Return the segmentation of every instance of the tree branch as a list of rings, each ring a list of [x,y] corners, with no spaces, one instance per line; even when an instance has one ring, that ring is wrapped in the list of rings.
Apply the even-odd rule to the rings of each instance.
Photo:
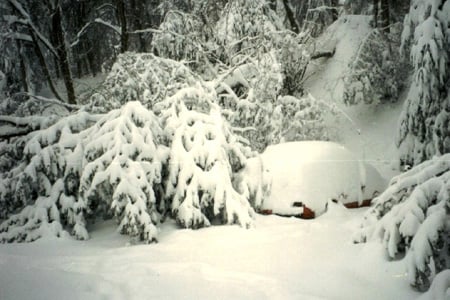
[[[54,56],[58,57],[58,56],[57,52],[52,45],[48,40],[48,39],[43,36],[38,29],[34,24],[31,19],[30,15],[29,15],[18,1],[14,0],[8,0],[11,5],[20,13],[25,20],[22,20],[26,22],[26,23],[34,33],[39,40],[51,51]]]
[[[335,48],[331,51],[317,52],[311,55],[311,60],[312,60],[324,57],[330,58],[330,57],[334,56],[336,50]]]

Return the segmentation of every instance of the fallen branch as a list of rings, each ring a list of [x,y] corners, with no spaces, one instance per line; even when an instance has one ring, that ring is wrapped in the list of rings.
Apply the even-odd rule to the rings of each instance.
[[[313,60],[324,57],[330,58],[330,57],[334,56],[336,50],[335,48],[331,51],[317,52],[311,55],[311,60]]]

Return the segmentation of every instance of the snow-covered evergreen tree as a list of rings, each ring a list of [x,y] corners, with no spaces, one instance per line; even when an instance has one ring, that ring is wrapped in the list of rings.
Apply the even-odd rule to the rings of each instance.
[[[261,57],[261,59],[252,61],[241,65],[218,82],[218,86],[217,91],[220,96],[220,104],[224,110],[224,114],[230,122],[236,132],[246,140],[247,144],[251,146],[254,150],[262,151],[270,142],[270,121],[277,98],[281,91],[283,86],[283,78],[282,69],[277,57],[276,53],[273,51]]]
[[[79,239],[87,238],[84,215],[85,202],[76,197],[78,175],[81,171],[82,150],[77,141],[83,130],[91,125],[97,118],[85,112],[81,112],[63,119],[46,129],[33,133],[30,139],[19,139],[11,145],[21,152],[23,146],[23,154],[16,165],[2,174],[2,183],[0,187],[1,210],[6,213],[5,217],[23,207],[16,215],[12,215],[0,225],[0,241],[6,242],[17,241],[32,241],[44,235],[62,236],[65,232],[65,227]]]
[[[405,254],[409,281],[413,286],[421,290],[426,290],[437,273],[450,268],[450,193],[450,153],[427,161],[392,179],[387,190],[375,199],[373,207],[366,213],[361,231],[355,238],[358,243],[373,239],[379,239],[383,241],[388,256],[393,259]]]
[[[149,242],[156,239],[157,233],[156,225],[160,222],[157,209],[163,195],[159,192],[162,188],[162,170],[167,158],[167,150],[161,143],[163,139],[163,134],[155,115],[146,109],[138,102],[129,102],[120,109],[112,111],[99,121],[89,134],[89,140],[84,147],[84,155],[83,168],[80,178],[80,199],[87,203],[88,213],[95,216],[108,213],[110,208],[120,222],[119,227],[120,232],[140,239]]]
[[[18,166],[1,175],[5,181],[0,187],[1,199],[6,202],[2,206],[7,207],[12,212],[18,208],[24,207],[20,212],[9,217],[0,227],[0,241],[31,241],[47,234],[61,236],[67,231],[80,240],[88,237],[85,218],[90,217],[94,220],[99,215],[107,215],[111,210],[118,219],[120,232],[149,242],[155,239],[157,234],[158,215],[157,206],[162,198],[162,169],[167,157],[167,150],[161,143],[163,139],[157,117],[138,102],[129,102],[119,110],[114,110],[102,117],[83,112],[72,115],[37,133],[27,142],[24,148],[25,157]]]
[[[406,53],[410,53],[411,60],[414,70],[413,79],[400,121],[397,143],[400,150],[400,162],[404,165],[414,165],[434,156],[450,152],[450,145],[448,135],[448,129],[450,106],[450,93],[449,86],[450,70],[449,66],[450,44],[450,31],[449,27],[450,17],[450,3],[446,1],[434,1],[430,0],[422,1],[417,0],[412,2],[409,14],[405,17],[404,28],[402,36],[403,49]]]
[[[237,192],[232,185],[234,173],[244,165],[245,157],[240,145],[232,133],[226,121],[222,116],[220,107],[215,102],[217,97],[214,90],[199,83],[196,87],[184,88],[161,104],[163,122],[165,129],[172,138],[169,160],[169,171],[166,189],[166,197],[171,199],[171,210],[179,225],[186,228],[197,228],[210,225],[217,222],[223,224],[239,224],[244,227],[249,227],[252,223],[252,219],[254,212],[246,198]]]

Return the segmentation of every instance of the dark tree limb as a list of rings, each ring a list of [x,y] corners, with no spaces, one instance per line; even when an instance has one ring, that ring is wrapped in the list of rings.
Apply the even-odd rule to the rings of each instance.
[[[317,52],[311,55],[311,60],[313,60],[324,57],[330,58],[330,57],[334,56],[336,48],[331,51]]]
[[[117,8],[118,19],[121,26],[121,32],[120,36],[121,42],[121,53],[126,52],[128,49],[128,38],[127,25],[127,21],[125,9],[125,5],[124,0],[116,0]]]
[[[39,42],[36,36],[34,31],[30,28],[30,36],[32,37],[34,49],[36,54],[38,58],[38,60],[42,68],[43,72],[48,84],[50,89],[54,95],[58,100],[62,101],[62,98],[57,91],[54,83],[47,65],[45,58],[39,45]]]
[[[299,33],[300,27],[295,17],[295,15],[289,3],[288,4],[288,0],[283,0],[283,4],[286,12],[286,15],[288,19],[291,26],[292,31],[296,33],[297,34]]]
[[[378,27],[378,6],[379,0],[373,0],[373,27],[376,28]]]
[[[380,11],[381,17],[381,24],[380,24],[382,29],[385,33],[389,33],[390,31],[390,15],[389,0],[381,0],[381,13]]]
[[[9,132],[2,130],[0,136],[0,140],[8,140],[8,141],[14,138],[25,136],[34,131],[32,128],[28,127],[21,127],[19,128],[15,128],[15,130],[10,132]]]
[[[29,91],[28,80],[27,71],[25,63],[25,57],[23,53],[23,41],[18,39],[15,39],[16,46],[18,51],[20,72],[21,78],[21,82],[23,90],[24,91],[28,93]]]
[[[73,105],[76,104],[76,100],[71,71],[66,47],[64,34],[62,26],[62,14],[61,7],[59,1],[56,4],[52,18],[52,29],[55,39],[56,44],[56,48],[58,55],[59,61],[59,65],[61,68],[62,75],[64,82],[66,88],[67,94],[68,103]]]
[[[34,24],[31,19],[30,15],[29,15],[18,1],[14,0],[9,0],[10,5],[24,18],[24,25],[27,25],[34,34],[37,40],[39,40],[47,47],[50,52],[56,56],[58,55],[56,51],[48,40],[42,35],[38,29]]]

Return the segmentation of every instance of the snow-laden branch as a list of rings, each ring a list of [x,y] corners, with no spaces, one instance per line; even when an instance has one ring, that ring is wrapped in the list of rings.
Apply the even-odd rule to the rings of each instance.
[[[227,77],[231,75],[234,71],[252,57],[250,56],[252,55],[247,55],[245,56],[231,68],[227,70],[224,74],[222,74],[215,80],[214,84],[214,88],[218,88]]]
[[[20,13],[25,20],[26,23],[35,34],[42,43],[57,57],[58,57],[57,51],[56,50],[45,36],[40,32],[38,28],[32,21],[30,16],[25,10],[20,3],[16,0],[8,0],[13,7]]]
[[[81,36],[85,34],[85,33],[89,27],[95,24],[100,24],[105,26],[111,29],[120,36],[122,34],[122,30],[121,27],[112,24],[99,18],[97,18],[92,21],[87,23],[80,29],[76,35],[76,39],[70,44],[70,48],[72,48],[76,46],[80,41]]]
[[[328,6],[322,5],[324,6],[319,6],[314,8],[310,8],[309,7],[308,12],[312,12],[317,11],[321,12],[329,10],[337,10],[337,7]]]
[[[94,23],[91,22],[89,22],[85,24],[76,35],[76,39],[70,44],[70,48],[74,47],[75,46],[79,43],[81,37],[89,27]]]
[[[97,18],[93,21],[96,23],[104,25],[107,27],[108,27],[114,31],[118,34],[120,35],[122,34],[122,30],[121,27],[114,25],[100,18]]]
[[[28,117],[21,117],[4,115],[0,115],[0,124],[2,123],[6,123],[15,126],[29,126],[33,128],[38,128],[40,127],[39,123],[40,125],[44,119],[48,119],[48,117],[33,116],[32,118]]]
[[[428,289],[430,282],[434,276],[433,272],[437,273],[448,268],[450,264],[448,257],[448,246],[450,242],[450,226],[448,222],[450,215],[449,205],[450,171],[450,153],[439,157],[435,157],[392,179],[388,188],[374,200],[374,206],[367,212],[361,225],[361,229],[354,237],[355,242],[364,242],[370,240],[381,240],[385,247],[387,255],[391,258],[396,258],[398,254],[405,253],[408,272],[408,277],[410,284],[420,290]]]
[[[178,36],[182,36],[181,35],[175,32],[171,31],[162,30],[151,28],[147,28],[145,29],[136,30],[132,31],[131,31],[127,33],[134,34],[151,33],[156,33],[161,34],[167,32]]]
[[[41,102],[51,104],[62,106],[71,111],[74,111],[80,109],[80,106],[76,105],[74,105],[62,102],[60,100],[56,99],[47,98],[42,96],[34,95],[33,95],[29,93],[17,93],[20,95],[24,95],[35,99]]]
[[[32,42],[32,40],[31,36],[23,33],[15,32],[8,32],[10,33],[2,34],[2,38],[3,37],[16,40],[20,40],[30,42]]]

